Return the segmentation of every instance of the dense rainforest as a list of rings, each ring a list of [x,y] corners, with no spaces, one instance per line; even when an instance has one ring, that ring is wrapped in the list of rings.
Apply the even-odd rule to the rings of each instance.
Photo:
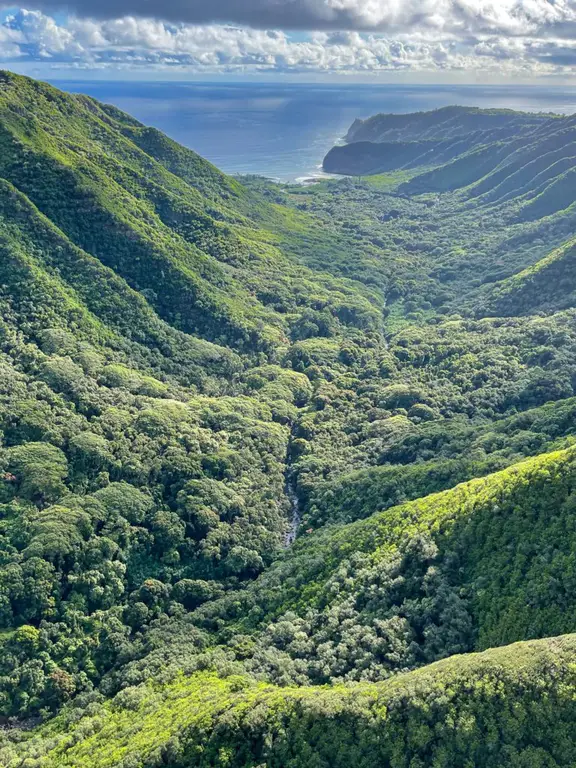
[[[198,155],[111,106],[3,71],[0,81],[0,766],[8,768],[405,768],[544,767],[576,765],[576,121],[570,117],[454,107],[416,115],[380,115],[353,124],[344,143],[329,152],[324,168],[345,176],[309,185],[281,185],[260,177],[229,178]]]

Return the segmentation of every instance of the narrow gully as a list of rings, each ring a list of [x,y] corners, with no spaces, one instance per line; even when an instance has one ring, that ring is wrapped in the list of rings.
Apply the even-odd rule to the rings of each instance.
[[[292,466],[292,443],[295,429],[293,424],[288,442],[286,455],[285,482],[285,494],[290,504],[289,519],[289,526],[284,538],[284,544],[285,548],[289,547],[295,542],[301,521],[301,512],[300,502],[296,490],[295,477]]]
[[[301,514],[300,503],[294,487],[294,482],[290,475],[290,469],[289,466],[287,470],[286,491],[286,495],[290,503],[290,525],[288,531],[286,532],[284,542],[286,548],[292,545],[296,539],[297,533],[301,520]]]

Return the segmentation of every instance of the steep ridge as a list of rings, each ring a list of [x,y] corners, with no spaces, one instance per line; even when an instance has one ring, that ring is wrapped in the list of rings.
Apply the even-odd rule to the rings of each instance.
[[[465,194],[475,198],[475,204],[490,204],[517,200],[519,208],[515,216],[522,221],[536,220],[568,208],[574,201],[570,179],[574,164],[574,131],[571,126],[572,118],[566,118],[562,121],[552,123],[552,135],[529,137],[526,141],[516,140],[491,144],[469,152],[451,162],[420,174],[400,188],[406,194],[416,194],[463,189]],[[524,183],[517,184],[524,177]]]
[[[490,312],[497,315],[518,315],[537,310],[553,310],[573,306],[576,302],[576,278],[575,274],[576,242],[571,240],[531,267],[517,274],[496,286],[490,298]]]
[[[515,112],[511,110],[485,110],[461,107],[448,107],[434,111],[403,115],[377,115],[366,120],[356,120],[345,137],[346,144],[332,148],[324,160],[324,170],[335,173],[368,174],[403,168],[423,166],[438,166],[479,149],[522,142],[522,146],[557,130],[567,119],[559,116]]]
[[[377,216],[378,204],[390,213],[379,214],[385,226],[371,227],[380,243],[405,245],[405,252],[416,270],[422,257],[430,278],[444,285],[446,292],[422,285],[422,296],[409,302],[414,305],[438,302],[437,295],[451,294],[450,283],[454,283],[456,300],[451,310],[461,312],[463,292],[471,297],[463,303],[478,316],[511,315],[558,311],[575,305],[568,272],[575,216],[576,195],[574,182],[576,150],[573,116],[526,115],[522,113],[448,109],[442,120],[442,111],[400,116],[377,116],[356,125],[346,146],[333,148],[327,157],[327,169],[352,174],[384,174],[366,182],[366,188],[378,187],[380,177],[388,180],[389,190],[378,199],[365,195]],[[490,134],[484,130],[464,134],[470,120],[489,121],[496,118],[514,127],[509,136]],[[451,235],[435,244],[432,233],[445,231],[447,220],[453,222]],[[539,287],[531,291],[526,286],[516,304],[512,297],[516,290],[533,283]],[[448,249],[442,268],[435,263],[441,247]],[[433,142],[436,152],[419,151]],[[542,280],[534,278],[542,266]],[[448,145],[451,157],[442,152]],[[409,236],[411,230],[421,235]]]
[[[199,384],[206,374],[224,374],[239,368],[240,360],[228,350],[179,332],[160,320],[145,300],[112,271],[91,256],[74,245],[16,189],[9,182],[1,181],[1,234],[0,246],[3,256],[0,265],[2,296],[18,319],[17,328],[31,339],[38,340],[45,329],[51,326],[69,329],[98,345],[132,347],[138,350],[135,354],[146,356],[151,364],[153,351],[170,348],[174,363],[160,354],[155,363],[168,372],[175,372],[178,364],[186,366],[187,375]],[[92,289],[96,283],[99,287],[98,293]]]
[[[25,195],[70,241],[111,268],[139,292],[145,291],[147,300],[164,320],[181,330],[248,350],[277,344],[286,332],[286,318],[255,298],[254,284],[265,271],[269,283],[273,273],[265,267],[270,258],[282,258],[243,216],[241,199],[248,194],[189,150],[176,151],[170,143],[159,140],[116,110],[104,109],[86,97],[65,95],[50,87],[6,73],[2,77],[0,94],[1,146],[0,175]],[[358,304],[355,295],[341,285],[340,291],[349,294],[357,313],[377,321],[368,301]],[[159,160],[146,153],[129,139],[130,135],[160,151]],[[182,179],[166,169],[165,164],[184,174]],[[185,177],[196,179],[192,185]]]

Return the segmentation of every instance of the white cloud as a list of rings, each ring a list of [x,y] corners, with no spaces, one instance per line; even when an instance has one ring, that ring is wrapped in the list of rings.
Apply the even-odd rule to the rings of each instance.
[[[51,11],[59,6],[85,17],[114,18],[126,15],[151,17],[177,22],[201,24],[213,22],[230,22],[262,28],[277,27],[288,29],[333,29],[377,31],[393,34],[412,30],[416,27],[437,32],[475,34],[484,33],[514,35],[533,34],[542,28],[576,22],[576,3],[572,0],[148,0],[144,3],[140,0],[36,0],[36,7]]]
[[[22,9],[16,14],[8,17],[1,29],[7,37],[8,49],[4,44],[4,38],[0,37],[0,51],[4,59],[9,58],[12,49],[17,46],[20,55],[32,58],[86,57],[88,53],[76,39],[73,31],[57,24],[52,18],[37,11],[30,11]]]
[[[396,70],[422,72],[475,70],[505,74],[543,74],[572,72],[575,63],[574,44],[565,33],[574,4],[565,0],[545,3],[541,0],[506,0],[480,2],[476,0],[425,0],[417,4],[400,0],[325,0],[330,7],[362,14],[376,26],[384,10],[391,25],[401,30],[395,35],[354,30],[313,32],[295,37],[281,30],[267,30],[218,24],[197,25],[130,16],[102,20],[70,17],[64,24],[37,10],[21,10],[9,17],[0,29],[0,56],[4,61],[17,60],[41,61],[56,66],[126,69],[180,69],[192,72],[240,72],[257,71],[344,73],[376,73]]]

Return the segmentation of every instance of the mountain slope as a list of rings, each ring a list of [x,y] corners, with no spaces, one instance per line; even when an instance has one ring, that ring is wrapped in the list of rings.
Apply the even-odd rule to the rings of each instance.
[[[572,179],[575,154],[574,117],[514,112],[510,110],[483,110],[460,107],[448,107],[440,110],[409,115],[377,115],[364,121],[357,121],[351,126],[344,145],[334,147],[324,159],[324,169],[329,172],[355,175],[376,174],[397,170],[412,171],[410,179],[399,186],[398,191],[405,195],[413,195],[461,190],[476,199],[476,206],[516,200],[518,207],[516,214],[521,221],[535,220],[568,208],[575,200]]]
[[[309,378],[278,365],[293,339],[316,334],[345,335],[355,328],[379,328],[382,299],[362,286],[296,265],[275,246],[279,236],[256,225],[256,218],[278,219],[291,213],[275,208],[194,154],[115,109],[6,72],[0,79],[0,292],[3,383],[0,406],[2,438],[0,621],[3,654],[0,666],[1,716],[25,716],[56,709],[74,693],[93,688],[121,655],[127,638],[163,615],[158,598],[180,581],[180,602],[171,602],[170,614],[254,577],[282,546],[291,523],[285,476],[291,423],[312,392]],[[13,645],[20,627],[30,627],[37,642]]]
[[[576,284],[574,262],[576,255],[576,244],[574,240],[570,240],[533,266],[509,278],[496,286],[490,297],[491,313],[499,315],[519,315],[527,312],[552,310],[572,306],[576,303]]]
[[[45,765],[116,766],[134,763],[152,767],[167,761],[177,766],[264,764],[268,765],[351,764],[380,765],[383,760],[403,766],[409,759],[427,761],[443,758],[445,765],[461,765],[463,760],[487,766],[530,759],[537,765],[571,765],[576,747],[565,729],[572,719],[574,636],[518,644],[476,655],[458,656],[382,682],[320,688],[279,688],[247,678],[244,670],[258,671],[246,656],[246,637],[237,625],[225,656],[207,652],[201,641],[196,650],[197,662],[176,655],[173,669],[163,661],[163,684],[141,682],[144,666],[137,664],[129,675],[131,684],[104,706],[86,699],[87,712],[70,710],[34,734],[6,741],[1,754],[6,765],[15,768],[30,754],[45,755]],[[411,662],[401,656],[400,622],[413,622],[422,639],[403,637],[405,643],[423,642],[424,653],[446,655],[458,647],[441,648],[441,635],[449,633],[452,645],[459,633],[477,634],[479,646],[512,640],[514,633],[539,635],[569,625],[574,612],[567,600],[572,582],[574,450],[537,458],[506,472],[382,514],[364,523],[327,533],[316,542],[304,540],[298,549],[256,583],[254,608],[241,595],[224,600],[242,617],[283,602],[284,616],[275,608],[265,621],[276,617],[263,638],[278,643],[275,662],[269,649],[264,657],[267,678],[281,658],[294,653],[308,631],[306,662],[313,665],[310,628],[295,615],[305,607],[308,625],[319,606],[325,618],[316,622],[325,664],[330,664],[330,625],[341,635],[335,659],[344,660],[343,648],[353,652],[366,680],[369,624],[364,623],[361,635],[347,638],[353,605],[380,630],[379,653],[401,669]],[[169,625],[156,654],[166,655],[176,635]],[[190,672],[209,667],[221,673],[178,675],[181,665]],[[448,714],[463,727],[437,730]],[[384,608],[389,599],[397,606],[386,620]],[[465,621],[467,601],[474,621]],[[188,642],[195,635],[188,624]],[[523,610],[527,624],[518,622]],[[214,611],[206,607],[203,620]],[[543,556],[555,549],[554,559]],[[237,649],[236,663],[229,651]],[[376,679],[387,675],[382,667]]]
[[[365,120],[355,120],[345,138],[346,144],[333,148],[325,158],[324,167],[328,172],[366,174],[396,169],[440,166],[463,156],[473,157],[476,151],[486,158],[498,157],[498,150],[509,152],[538,140],[564,126],[566,119],[559,116],[516,112],[509,110],[485,110],[461,107],[447,107],[439,110],[405,115],[376,115]],[[425,175],[415,183],[424,186]]]
[[[192,152],[174,146],[115,110],[102,107],[86,97],[66,95],[48,86],[4,73],[0,89],[1,152],[0,175],[25,195],[71,242],[115,271],[134,289],[145,292],[148,301],[165,321],[184,331],[249,350],[280,342],[289,329],[290,317],[285,314],[303,299],[286,288],[285,280],[276,280],[269,261],[283,262],[283,272],[306,281],[308,274],[291,266],[270,243],[273,238],[257,230],[242,212],[249,194]],[[356,313],[359,323],[377,324],[377,309],[343,283],[337,287],[335,314],[349,298],[351,314]],[[268,291],[293,303],[280,314],[272,308],[273,300],[258,300],[265,274]],[[159,160],[142,150],[130,137],[159,152]],[[331,289],[328,284],[322,298],[329,306]],[[164,166],[183,174],[182,179]]]
[[[503,765],[571,766],[576,758],[576,744],[572,727],[575,716],[574,635],[549,640],[528,642],[469,656],[458,656],[380,684],[363,684],[325,688],[277,688],[236,675],[220,678],[206,673],[174,681],[161,688],[144,685],[127,689],[110,703],[79,720],[64,717],[39,732],[32,742],[3,747],[0,757],[7,768],[19,768],[27,749],[34,752],[46,767],[70,768],[139,765],[154,768],[168,764],[176,768],[223,766],[234,768],[257,765],[284,766],[375,766],[442,765],[451,768],[467,765],[495,767]]]
[[[574,450],[568,450],[527,460],[501,472],[463,484],[456,488],[380,512],[364,521],[337,528],[330,527],[299,542],[292,553],[266,571],[244,594],[224,599],[221,610],[227,619],[237,618],[236,632],[252,631],[250,616],[259,616],[260,633],[254,649],[254,668],[262,666],[279,680],[323,682],[343,680],[381,679],[395,670],[418,666],[455,653],[573,631],[574,572],[572,565],[573,532]],[[214,607],[203,608],[210,626]],[[269,622],[278,622],[278,632]]]
[[[355,120],[345,137],[348,143],[363,141],[378,142],[450,139],[469,137],[471,142],[477,142],[476,133],[481,133],[483,142],[520,134],[528,136],[538,132],[545,132],[549,130],[551,122],[559,119],[559,115],[530,113],[503,109],[484,109],[469,107],[450,106],[431,111],[408,114],[378,114],[364,120]]]

